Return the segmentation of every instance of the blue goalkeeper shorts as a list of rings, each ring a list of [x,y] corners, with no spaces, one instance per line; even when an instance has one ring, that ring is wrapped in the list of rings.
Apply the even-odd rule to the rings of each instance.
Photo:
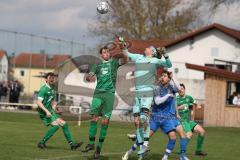
[[[152,112],[150,119],[150,129],[154,132],[156,132],[159,128],[161,129],[163,133],[167,134],[172,131],[175,131],[177,127],[178,126],[180,125],[180,121],[176,118],[171,116],[172,117],[168,116],[170,117],[165,116],[164,118],[164,116],[160,116],[156,115],[153,113]]]

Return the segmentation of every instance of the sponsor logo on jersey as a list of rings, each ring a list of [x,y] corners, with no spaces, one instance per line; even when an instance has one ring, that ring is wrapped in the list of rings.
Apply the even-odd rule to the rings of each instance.
[[[101,73],[104,75],[108,73],[108,68],[101,68]]]

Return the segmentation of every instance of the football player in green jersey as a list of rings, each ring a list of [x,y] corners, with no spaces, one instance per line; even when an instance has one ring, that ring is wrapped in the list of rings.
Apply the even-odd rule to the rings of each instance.
[[[40,117],[45,126],[50,127],[50,128],[46,133],[42,140],[38,143],[38,148],[42,149],[46,148],[46,143],[54,134],[60,127],[62,128],[64,135],[72,150],[76,149],[82,145],[82,141],[81,143],[75,143],[73,140],[71,132],[69,130],[68,125],[63,119],[59,118],[58,112],[56,106],[57,108],[57,103],[55,100],[55,93],[56,95],[54,88],[53,89],[55,82],[55,77],[54,73],[50,72],[45,75],[46,82],[40,89],[38,95],[36,105],[37,103],[38,107],[37,109]]]
[[[99,159],[103,143],[107,134],[108,124],[109,126],[109,121],[111,117],[113,109],[115,96],[115,87],[117,76],[117,71],[120,65],[120,59],[118,58],[112,58],[110,53],[107,47],[104,47],[99,50],[101,61],[99,64],[95,64],[91,66],[91,68],[90,73],[86,76],[86,80],[89,81],[94,81],[96,77],[97,79],[97,85],[95,89],[93,97],[92,104],[90,108],[90,113],[92,116],[92,120],[90,121],[89,132],[89,142],[88,144],[83,151],[83,152],[87,152],[91,150],[94,150],[95,146],[95,142],[97,130],[97,123],[100,116],[102,117],[100,134],[98,143],[93,158],[95,159]],[[126,56],[124,59],[127,60]]]
[[[179,117],[184,130],[186,133],[186,134],[188,141],[190,140],[193,134],[193,132],[198,134],[197,140],[197,144],[195,152],[195,155],[200,156],[206,156],[207,154],[202,151],[202,146],[204,141],[205,131],[201,125],[197,124],[194,120],[194,115],[192,106],[193,107],[199,108],[202,107],[197,105],[195,100],[189,95],[185,94],[185,86],[184,84],[180,84],[181,88],[180,89],[179,94],[177,97],[177,106],[178,112],[180,117]]]

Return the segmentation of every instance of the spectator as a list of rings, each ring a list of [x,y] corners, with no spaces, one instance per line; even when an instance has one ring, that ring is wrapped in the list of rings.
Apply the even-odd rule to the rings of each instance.
[[[229,96],[228,100],[228,104],[233,104],[233,99],[236,95],[237,97],[237,92],[236,91],[232,93],[233,94]]]
[[[233,104],[236,105],[240,106],[240,93],[238,93],[237,96],[236,95],[233,99]]]
[[[3,102],[1,100],[3,88],[3,85],[1,81],[0,84],[0,102]]]
[[[3,82],[5,83],[2,83],[0,89],[1,87],[1,97],[0,101],[3,102],[7,102],[7,98],[8,86],[7,82]]]
[[[10,90],[9,101],[11,103],[18,103],[19,102],[19,98],[21,90],[21,88],[18,82],[19,81],[15,81],[9,84],[11,85],[9,86]]]

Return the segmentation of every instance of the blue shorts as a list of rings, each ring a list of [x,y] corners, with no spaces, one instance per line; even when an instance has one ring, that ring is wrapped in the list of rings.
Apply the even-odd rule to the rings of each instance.
[[[151,113],[150,122],[150,129],[154,132],[156,132],[159,128],[161,129],[163,133],[167,134],[172,131],[175,131],[177,127],[178,126],[180,125],[180,121],[177,118],[173,117],[157,117],[152,114]]]

